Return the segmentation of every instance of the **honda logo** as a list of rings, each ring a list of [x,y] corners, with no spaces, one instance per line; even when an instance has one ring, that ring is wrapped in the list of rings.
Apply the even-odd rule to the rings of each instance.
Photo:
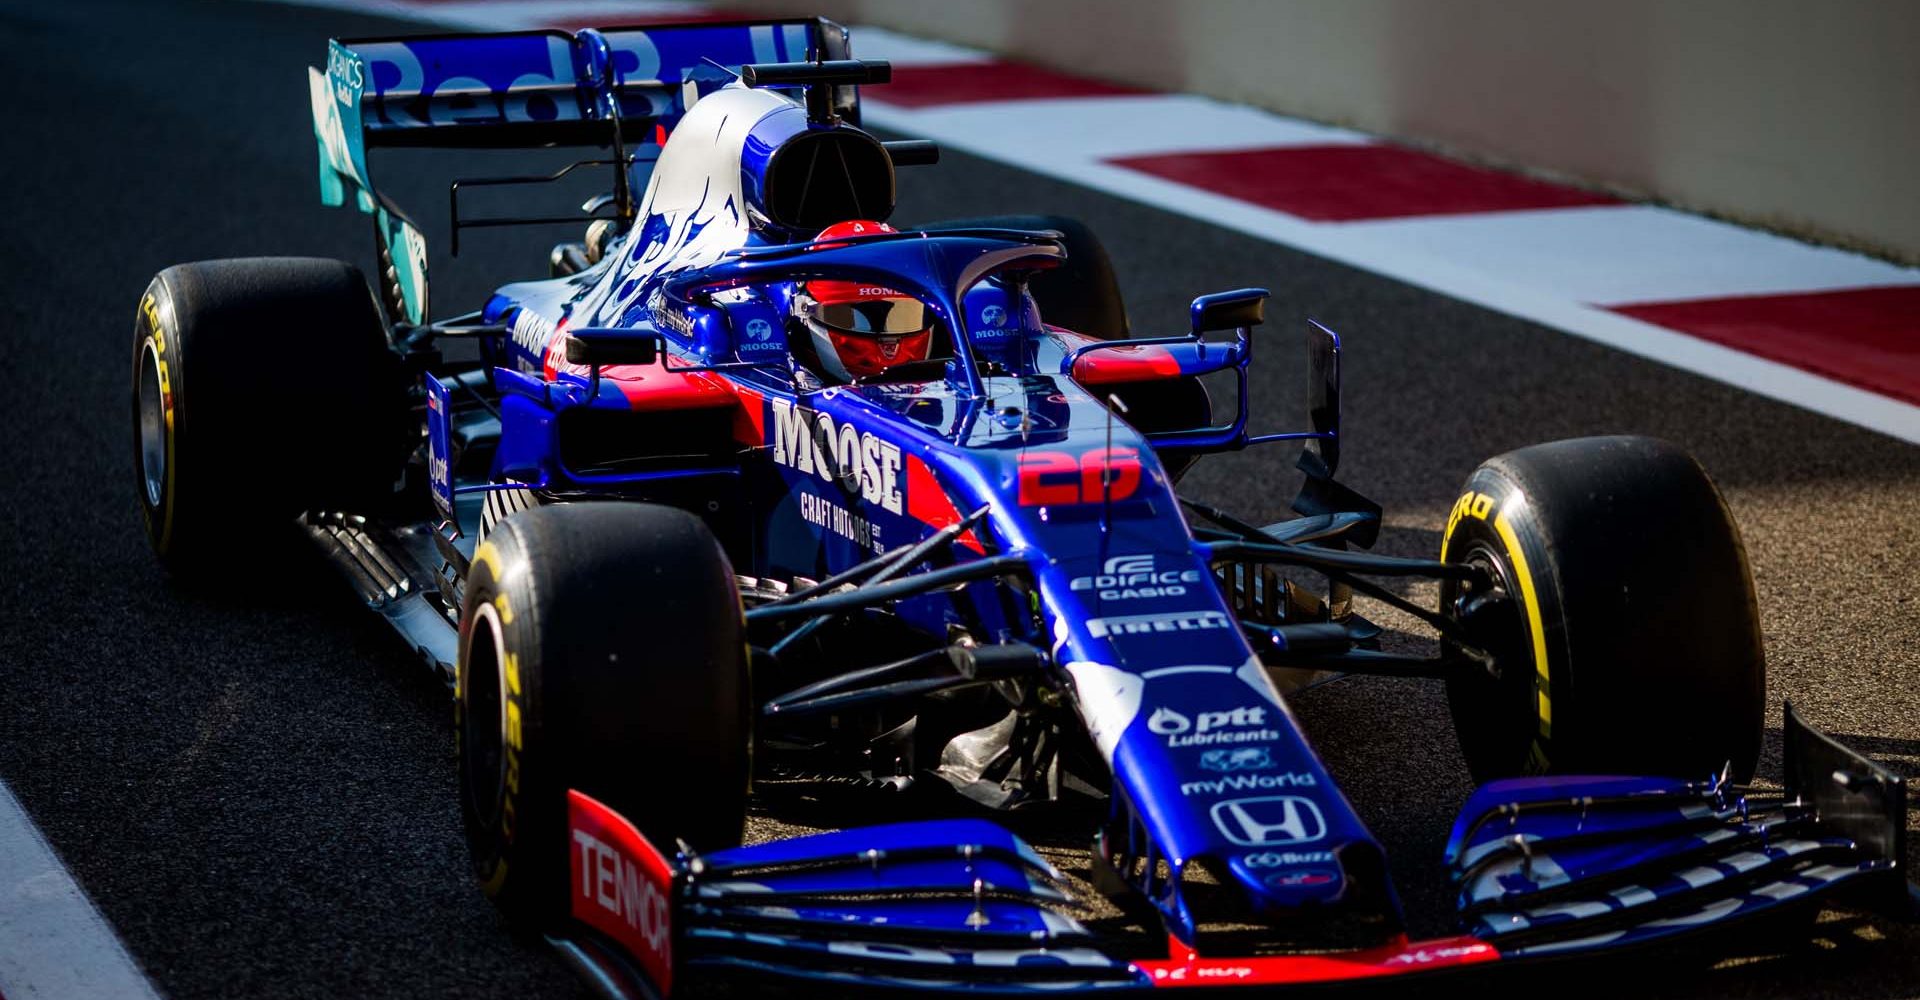
[[[1324,818],[1315,801],[1299,796],[1273,796],[1222,801],[1212,806],[1211,817],[1217,829],[1232,843],[1243,846],[1279,846],[1314,842],[1324,838],[1326,831]]]

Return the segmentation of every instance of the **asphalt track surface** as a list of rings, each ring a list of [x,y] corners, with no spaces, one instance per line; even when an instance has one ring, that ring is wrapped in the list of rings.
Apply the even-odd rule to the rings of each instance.
[[[8,443],[0,494],[0,773],[164,993],[173,996],[574,996],[583,991],[554,957],[509,939],[468,877],[456,798],[447,692],[312,559],[263,553],[244,598],[183,591],[160,574],[140,534],[129,465],[128,354],[134,303],[152,272],[175,262],[224,256],[306,254],[371,261],[366,217],[317,205],[304,67],[321,60],[326,38],[409,30],[396,22],[263,4],[39,3],[0,4],[0,90],[8,105],[0,167],[0,377]],[[1910,776],[1920,774],[1920,449],[1456,301],[1156,210],[953,154],[939,167],[905,172],[900,220],[1047,210],[1086,218],[1111,247],[1137,331],[1179,331],[1193,294],[1256,283],[1275,290],[1252,392],[1274,428],[1296,409],[1301,376],[1286,323],[1311,314],[1346,334],[1349,444],[1342,478],[1388,507],[1382,551],[1431,556],[1457,486],[1481,458],[1535,441],[1615,431],[1660,435],[1692,449],[1723,487],[1742,526],[1759,585],[1775,714],[1763,774],[1778,774],[1778,704],[1791,698],[1810,720]],[[1443,933],[1448,907],[1437,861],[1452,814],[1470,789],[1437,685],[1352,678],[1302,695],[1296,707],[1335,774],[1388,849],[1416,935]],[[1838,913],[1823,916],[1815,942],[1742,963],[1606,961],[1569,966],[1538,988],[1661,995],[1920,996],[1920,931]],[[494,282],[539,273],[553,233],[475,236],[457,266],[437,254],[435,294],[442,315],[473,306]],[[1290,452],[1208,459],[1187,479],[1186,491],[1260,519],[1280,518],[1295,486]],[[438,249],[444,179],[406,179],[400,159],[374,168],[401,203],[419,206]],[[325,415],[286,413],[284,447],[258,462],[300,461],[302,438],[327,432]]]

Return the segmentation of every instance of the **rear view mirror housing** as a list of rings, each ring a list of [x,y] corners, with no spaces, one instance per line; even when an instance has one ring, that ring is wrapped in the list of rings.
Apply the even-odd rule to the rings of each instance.
[[[1190,307],[1191,333],[1196,336],[1209,332],[1250,328],[1264,323],[1264,306],[1271,294],[1265,288],[1244,288],[1200,296],[1193,300]]]
[[[565,359],[572,364],[594,367],[617,365],[652,365],[658,361],[663,349],[663,338],[656,333],[614,329],[581,329],[568,332],[565,348]]]

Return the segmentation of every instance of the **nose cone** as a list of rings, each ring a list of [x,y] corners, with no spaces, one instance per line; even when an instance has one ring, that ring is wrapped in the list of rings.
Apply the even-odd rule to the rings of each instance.
[[[1267,843],[1248,845],[1194,859],[1183,872],[1182,893],[1195,918],[1196,943],[1202,950],[1225,954],[1289,951],[1364,949],[1386,943],[1405,931],[1399,905],[1386,873],[1383,852],[1367,839],[1292,840],[1315,834],[1314,800],[1301,796],[1270,796],[1216,804],[1215,811],[1233,814],[1226,822],[1243,832],[1266,837]]]

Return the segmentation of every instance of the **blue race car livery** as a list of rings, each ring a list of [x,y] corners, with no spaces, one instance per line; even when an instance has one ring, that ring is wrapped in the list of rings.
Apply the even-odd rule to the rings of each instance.
[[[1752,587],[1737,532],[1706,473],[1671,444],[1627,437],[1556,442],[1493,458],[1468,479],[1433,560],[1371,554],[1382,510],[1341,481],[1340,338],[1306,323],[1307,414],[1298,431],[1252,434],[1247,380],[1269,296],[1259,288],[1200,295],[1181,334],[1131,339],[1103,249],[1083,225],[1053,216],[976,219],[891,231],[898,167],[937,161],[931,143],[880,140],[859,128],[859,88],[886,82],[886,64],[853,60],[847,31],[824,19],[795,20],[337,41],[310,81],[322,200],[371,214],[381,261],[372,293],[350,264],[285,258],[183,265],[160,274],[141,302],[134,341],[135,472],[154,550],[177,573],[215,577],[235,538],[299,527],[454,688],[464,818],[478,878],[512,924],[545,936],[608,992],[661,997],[717,972],[993,992],[1294,984],[1426,972],[1657,941],[1842,893],[1904,908],[1904,783],[1786,715],[1785,791],[1754,789],[1766,687]],[[1411,942],[1382,850],[1289,713],[1288,693],[1348,673],[1431,678],[1447,686],[1462,749],[1477,779],[1444,857],[1459,889],[1459,934]],[[553,247],[551,276],[502,285],[474,312],[433,316],[421,228],[373,185],[368,150],[391,146],[510,148],[602,146],[611,188],[586,206],[587,238]],[[1181,477],[1201,456],[1275,444],[1298,446],[1296,518],[1259,527],[1180,492]],[[268,395],[334,416],[256,492],[221,490],[218,469],[267,453],[254,413]],[[747,813],[816,809],[844,798],[893,810],[892,821],[740,845]],[[1011,830],[1019,815],[1085,846],[1089,890]],[[1413,645],[1355,611],[1360,598],[1390,607],[1431,632]],[[460,218],[460,189],[547,178],[491,178],[456,183],[452,230],[551,218]],[[1437,581],[1437,610],[1382,581]],[[1217,412],[1207,379],[1235,389]],[[864,368],[833,351],[871,346]],[[327,363],[291,352],[325,343]]]

